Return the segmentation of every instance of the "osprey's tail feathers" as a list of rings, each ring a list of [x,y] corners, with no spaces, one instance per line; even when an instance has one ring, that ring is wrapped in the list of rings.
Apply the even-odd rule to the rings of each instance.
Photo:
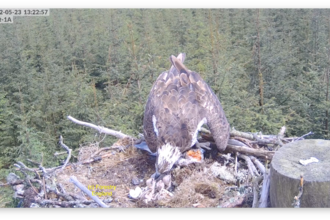
[[[185,55],[183,55],[182,53],[178,55],[178,58],[172,55],[170,58],[171,63],[172,61],[172,65],[171,70],[173,66],[176,68],[179,73],[187,73],[189,72],[188,67],[187,69],[181,60],[183,58],[184,60]]]
[[[173,73],[177,71],[178,75],[179,74],[183,72],[187,72],[186,73],[189,71],[183,64],[183,63],[185,60],[186,55],[185,53],[181,53],[176,57],[172,55],[170,58],[170,62],[171,60],[172,65],[169,71]]]

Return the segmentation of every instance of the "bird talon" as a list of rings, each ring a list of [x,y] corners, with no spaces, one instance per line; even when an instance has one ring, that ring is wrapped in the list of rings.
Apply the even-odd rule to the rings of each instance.
[[[196,145],[196,147],[200,149],[205,148],[203,149],[211,150],[210,143],[211,142],[207,142],[199,143],[197,140]]]

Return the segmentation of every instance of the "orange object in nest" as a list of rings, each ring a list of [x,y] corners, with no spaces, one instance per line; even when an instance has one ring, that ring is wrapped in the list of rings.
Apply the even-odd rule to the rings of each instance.
[[[187,156],[191,157],[196,160],[199,161],[203,160],[202,159],[202,153],[199,149],[197,150],[190,150],[187,152]]]

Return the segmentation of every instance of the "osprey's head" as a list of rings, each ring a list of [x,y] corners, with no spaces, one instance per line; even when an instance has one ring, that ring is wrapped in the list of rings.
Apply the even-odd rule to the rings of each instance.
[[[157,178],[159,175],[167,172],[170,171],[174,164],[177,162],[181,155],[181,153],[178,147],[172,146],[172,145],[168,143],[158,148],[158,154],[155,166],[156,168],[156,174],[155,178]]]

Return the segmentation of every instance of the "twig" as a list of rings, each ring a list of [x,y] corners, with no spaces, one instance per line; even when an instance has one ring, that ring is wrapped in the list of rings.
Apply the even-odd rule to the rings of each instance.
[[[92,195],[92,193],[82,184],[75,178],[77,177],[71,176],[70,178],[70,182],[71,182],[75,185],[85,193],[91,198],[98,204],[102,207],[105,208],[109,208],[109,206],[108,206],[101,201],[97,196]]]
[[[77,124],[92,128],[96,130],[100,133],[108,134],[109,135],[114,136],[121,139],[127,137],[134,138],[121,132],[116,131],[111,129],[106,128],[102,126],[99,126],[89,123],[78,120],[70,116],[66,117],[73,122]]]
[[[305,139],[303,138],[306,137],[306,136],[314,134],[314,133],[310,131],[311,132],[309,132],[306,134],[302,135],[302,136],[292,140],[292,142],[301,140]]]
[[[230,136],[236,136],[251,140],[255,140],[254,135],[250,133],[242,132],[238,131],[233,128],[232,128],[230,132]]]
[[[261,194],[259,202],[259,208],[266,208],[268,205],[269,188],[270,186],[270,170],[266,170],[263,174],[263,182]]]
[[[33,164],[39,166],[41,164],[30,159],[28,159],[26,160]]]
[[[29,180],[33,183],[39,183],[37,184],[42,185],[42,181],[40,180],[35,179],[31,179]]]
[[[32,188],[35,193],[38,194],[37,190],[35,188],[32,184],[27,173],[24,171],[27,170],[31,172],[34,172],[35,174],[35,170],[29,168],[23,163],[19,161],[17,163],[19,164],[13,164],[20,169],[18,170],[20,171],[24,174],[25,178],[25,180]]]
[[[95,203],[95,201],[91,201],[87,200],[83,201],[61,201],[45,200],[37,199],[36,202],[41,205],[44,206],[49,204],[52,205],[57,205],[63,207],[68,207],[80,204],[89,205],[93,203]]]
[[[21,168],[23,168],[25,170],[35,173],[36,170],[32,169],[28,167],[22,162],[18,161],[17,164],[19,164]]]
[[[259,149],[255,149],[241,146],[227,145],[226,151],[234,152],[238,152],[244,154],[251,155],[264,158],[267,159],[272,159],[273,155],[274,155],[275,151],[267,151]]]
[[[92,154],[91,158],[92,158],[96,155],[103,151],[108,150],[114,149],[111,147],[106,147],[99,149],[99,150]]]
[[[237,170],[238,158],[237,154],[239,153],[235,152],[235,175],[237,175]]]
[[[47,172],[45,168],[41,165],[40,164],[39,168],[42,172],[44,177],[48,177],[49,173],[50,172]]]
[[[0,182],[0,187],[3,186],[13,185],[15,184],[5,183]],[[23,182],[22,180],[21,184]]]
[[[253,187],[253,201],[252,208],[257,208],[258,206],[258,196],[259,192],[258,194],[259,189],[258,188],[259,184],[258,183],[262,177],[253,177],[252,183]]]
[[[245,155],[238,154],[238,158],[239,157],[245,160],[247,164],[249,171],[252,177],[256,176],[255,175],[259,176],[259,174],[256,168],[249,157]]]
[[[65,154],[67,154],[67,152],[65,151],[61,152],[55,152],[54,155],[55,157]]]
[[[298,195],[294,197],[294,201],[292,205],[295,207],[293,208],[300,208],[300,199],[303,193],[303,181],[304,183],[303,175],[301,175],[300,178],[300,183]]]
[[[71,157],[71,152],[72,150],[67,147],[63,142],[63,138],[64,137],[60,136],[60,140],[59,142],[62,147],[63,148],[67,151],[68,155],[68,156],[64,164],[61,169],[62,172],[64,168],[65,168]]]
[[[264,174],[265,172],[265,168],[263,164],[256,158],[254,156],[250,156],[250,158],[255,165],[257,166],[260,171],[260,172]]]
[[[62,193],[67,194],[62,184],[60,183],[57,184],[57,185],[60,189]]]
[[[38,192],[32,184],[30,180],[31,179],[26,178],[26,180],[32,188],[35,193],[38,194]]]
[[[43,187],[45,195],[45,199],[47,200],[48,199],[47,194],[45,181],[45,177],[44,176],[42,180],[43,186]]]
[[[18,161],[16,165],[16,167],[17,167],[19,168],[21,172],[23,172],[22,169],[27,171],[34,172],[39,178],[40,179],[41,179],[39,174],[38,171],[38,170],[27,167],[23,162]],[[26,176],[28,175],[25,173],[26,174],[22,173]]]
[[[248,145],[244,142],[240,140],[236,139],[229,139],[228,141],[228,145],[231,145],[245,147],[250,148],[252,147]]]
[[[51,188],[47,186],[47,189],[52,192],[56,194],[58,196],[63,198],[68,201],[73,201],[73,198],[69,195],[65,193],[58,192],[58,191]]]

